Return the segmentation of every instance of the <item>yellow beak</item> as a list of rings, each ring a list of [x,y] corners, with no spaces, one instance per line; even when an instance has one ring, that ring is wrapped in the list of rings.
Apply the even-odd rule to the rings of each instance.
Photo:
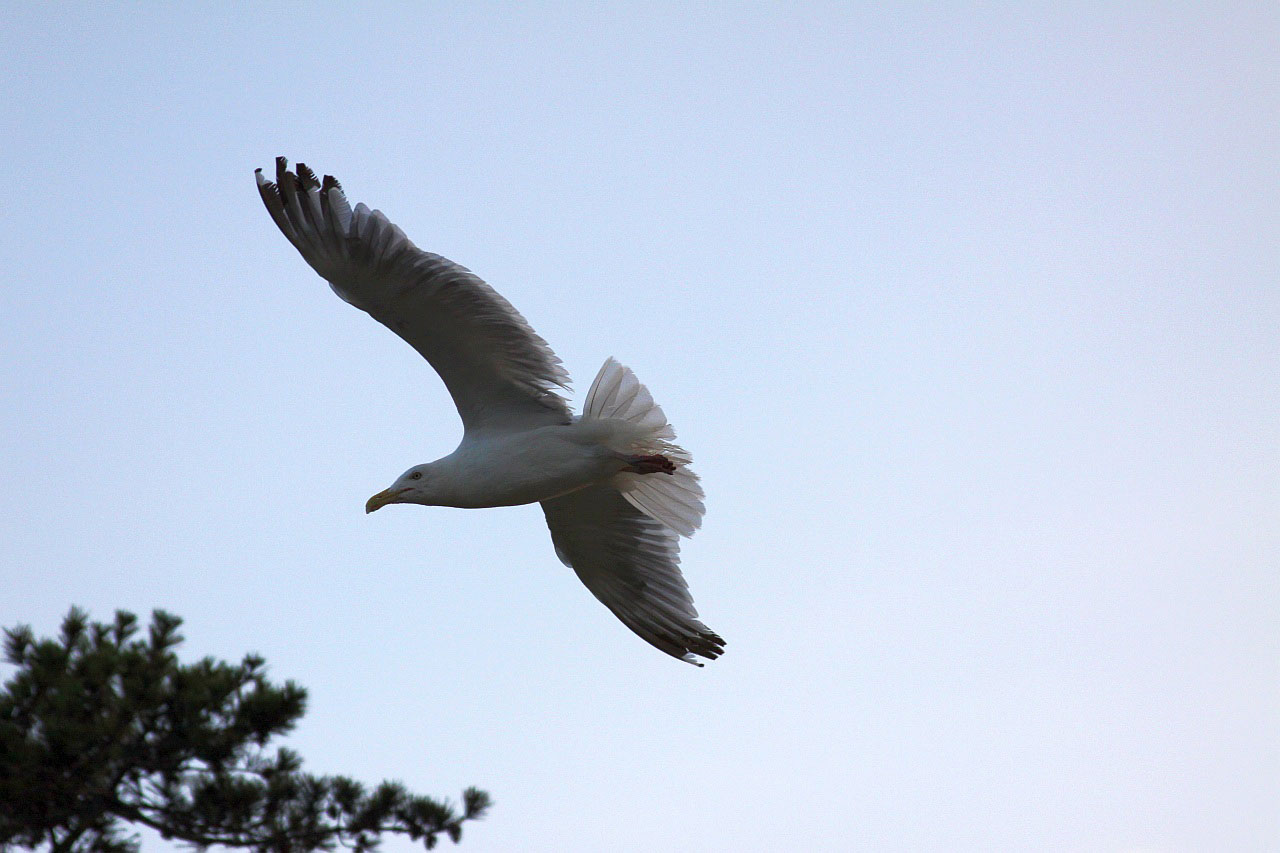
[[[369,498],[366,504],[366,514],[370,513],[388,504],[397,502],[398,497],[410,489],[397,489],[399,490],[387,489]]]

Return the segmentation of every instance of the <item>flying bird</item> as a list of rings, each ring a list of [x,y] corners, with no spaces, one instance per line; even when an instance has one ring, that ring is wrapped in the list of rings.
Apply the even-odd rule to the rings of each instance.
[[[446,385],[465,427],[462,441],[448,456],[409,468],[390,487],[367,500],[366,513],[394,503],[475,508],[541,503],[559,560],[572,568],[588,590],[636,634],[663,652],[701,667],[698,657],[714,659],[724,652],[724,640],[700,621],[679,566],[679,535],[691,536],[702,522],[704,493],[661,408],[630,370],[609,357],[590,386],[581,416],[573,415],[559,389],[568,390],[569,376],[551,349],[507,300],[465,267],[418,248],[380,212],[359,204],[352,210],[338,181],[327,175],[321,180],[301,162],[292,173],[285,158],[277,158],[274,183],[255,170],[260,195],[278,228],[337,295],[394,331],[430,363]]]

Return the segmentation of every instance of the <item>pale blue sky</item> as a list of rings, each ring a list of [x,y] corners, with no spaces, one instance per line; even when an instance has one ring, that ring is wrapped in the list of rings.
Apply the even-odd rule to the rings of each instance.
[[[452,796],[471,783],[495,795],[492,817],[468,829],[462,850],[1258,851],[1280,849],[1280,170],[1280,12],[1274,4],[633,4],[144,4],[7,4],[0,16],[0,172],[10,211],[0,235],[0,622],[52,632],[69,605],[182,614],[189,657],[261,651],[274,673],[311,689],[310,712],[290,740],[314,771],[398,779],[423,792]],[[404,343],[333,296],[270,223],[251,175],[279,153],[340,177],[351,198],[385,210],[418,244],[473,268],[508,297],[566,361],[581,393],[609,354],[634,368],[675,422],[709,492],[706,525],[683,553],[701,615],[729,641],[727,656],[699,671],[660,654],[629,633],[557,562],[536,506],[483,512],[396,506],[366,518],[362,503],[407,467],[452,450],[461,429],[439,379]]]

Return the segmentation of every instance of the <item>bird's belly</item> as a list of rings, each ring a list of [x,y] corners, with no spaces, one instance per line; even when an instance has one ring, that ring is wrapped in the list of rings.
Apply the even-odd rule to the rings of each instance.
[[[603,448],[556,440],[514,441],[500,448],[490,448],[490,452],[470,466],[472,474],[460,483],[457,506],[471,508],[519,505],[544,501],[607,480],[621,470],[622,464],[617,457]]]

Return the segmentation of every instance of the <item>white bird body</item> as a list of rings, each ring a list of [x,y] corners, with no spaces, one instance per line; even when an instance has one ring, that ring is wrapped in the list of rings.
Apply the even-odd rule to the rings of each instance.
[[[325,175],[323,183],[301,163],[294,172],[278,157],[275,184],[256,173],[261,198],[280,230],[339,297],[388,326],[432,364],[453,397],[464,426],[464,437],[452,454],[406,471],[391,487],[368,500],[368,513],[393,502],[478,508],[541,503],[557,555],[618,618],[643,639],[668,654],[700,666],[695,656],[714,659],[724,652],[724,640],[699,620],[679,567],[678,537],[693,535],[704,513],[702,489],[661,408],[630,370],[610,358],[602,366],[587,395],[582,416],[575,419],[556,389],[567,387],[568,376],[549,347],[505,299],[469,270],[417,247],[380,212],[361,205],[351,208],[337,180]]]
[[[542,426],[527,430],[498,430],[467,434],[453,453],[425,466],[430,504],[463,508],[483,508],[538,503],[608,481],[628,467],[626,448],[650,437],[628,422],[617,420],[576,419],[568,425]]]

